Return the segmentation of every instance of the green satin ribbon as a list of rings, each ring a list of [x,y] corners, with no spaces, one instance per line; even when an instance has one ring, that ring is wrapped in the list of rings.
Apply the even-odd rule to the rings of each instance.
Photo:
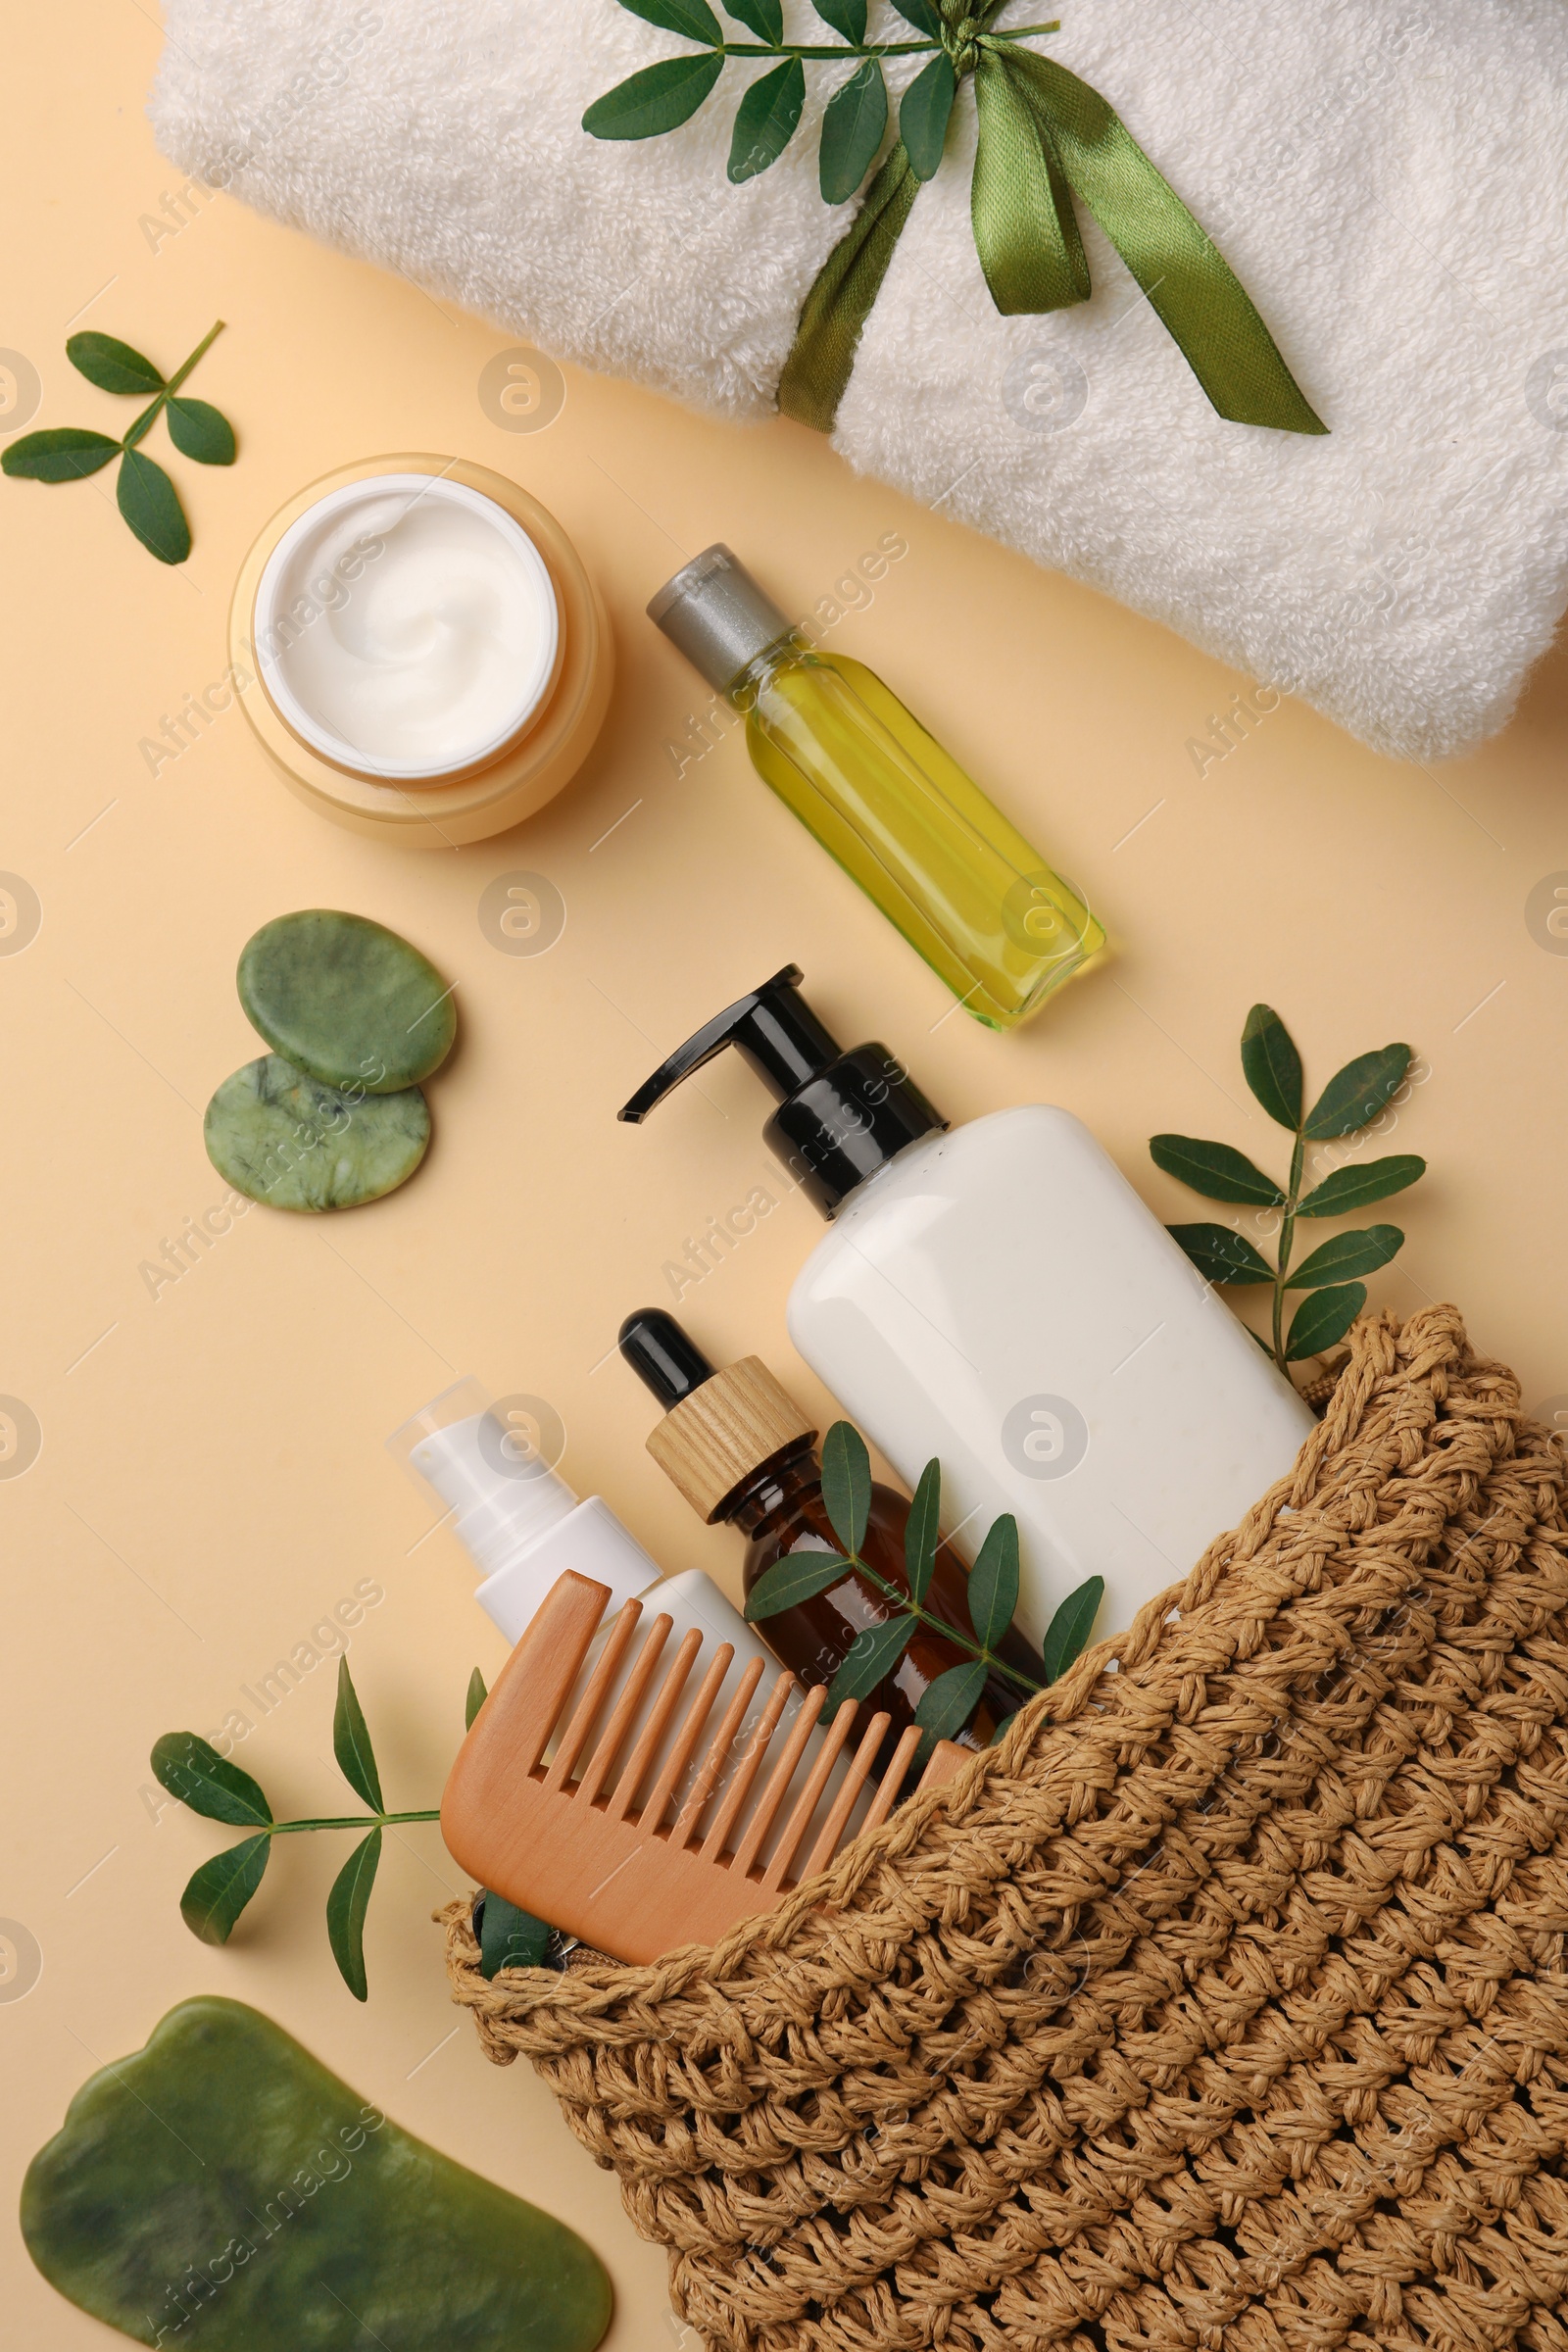
[[[985,29],[1005,0],[970,12],[964,0],[941,0],[943,41],[958,79],[974,78],[978,133],[970,208],[977,251],[996,308],[1004,315],[1049,313],[1089,299],[1091,280],[1072,203],[1075,196],[1087,206],[1158,314],[1219,416],[1235,421],[1312,435],[1327,431],[1294,379],[1259,314],[1216,247],[1100,94],[1064,68]],[[879,166],[854,223],[829,256],[807,297],[777,392],[781,411],[816,430],[830,431],[852,372],[858,342],[920,185],[901,141]]]

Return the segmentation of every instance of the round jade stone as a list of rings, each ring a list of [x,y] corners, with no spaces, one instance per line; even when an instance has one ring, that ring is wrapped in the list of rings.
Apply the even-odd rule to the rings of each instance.
[[[418,1084],[444,1061],[454,1042],[457,1024],[452,991],[426,957],[396,933],[361,915],[311,908],[280,916],[262,927],[245,946],[237,967],[238,994],[247,1015],[270,1048],[316,1079],[335,1088],[362,1087],[369,1094],[389,1094]]]
[[[231,1186],[255,1200],[280,1208],[308,1212],[351,1207],[381,1198],[408,1180],[423,1157],[430,1136],[429,1108],[417,1086],[381,1097],[323,1085],[279,1055],[269,1054],[235,1072],[215,1092],[205,1117],[204,1136],[210,1160]]]

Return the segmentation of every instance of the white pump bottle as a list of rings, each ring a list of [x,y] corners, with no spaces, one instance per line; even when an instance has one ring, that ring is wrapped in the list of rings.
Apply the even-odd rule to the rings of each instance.
[[[929,1458],[941,1461],[945,1524],[971,1556],[996,1516],[1013,1513],[1021,1540],[1020,1628],[1038,1644],[1061,1599],[1092,1574],[1105,1579],[1100,1633],[1122,1631],[1145,1600],[1186,1575],[1205,1547],[1289,1468],[1313,1422],[1308,1409],[1209,1288],[1085,1126],[1065,1109],[1038,1104],[998,1111],[952,1130],[882,1045],[843,1052],[799,996],[800,970],[793,965],[720,1014],[678,1051],[619,1115],[637,1121],[679,1080],[733,1044],[779,1100],[763,1135],[831,1224],[793,1285],[787,1318],[795,1346],[911,1490]]]

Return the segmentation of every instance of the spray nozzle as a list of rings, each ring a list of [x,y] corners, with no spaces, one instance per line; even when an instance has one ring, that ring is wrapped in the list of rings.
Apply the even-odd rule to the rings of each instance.
[[[639,1123],[675,1086],[732,1045],[743,1054],[780,1105],[764,1124],[764,1139],[826,1217],[832,1216],[846,1196],[906,1146],[947,1124],[885,1046],[873,1042],[844,1052],[798,993],[803,973],[792,963],[710,1020],[671,1054],[616,1115],[624,1122]]]

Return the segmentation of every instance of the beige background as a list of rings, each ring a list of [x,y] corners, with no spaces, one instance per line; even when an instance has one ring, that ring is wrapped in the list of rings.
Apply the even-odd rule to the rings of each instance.
[[[62,349],[73,325],[117,331],[171,368],[220,315],[230,322],[190,386],[234,417],[242,456],[227,474],[172,460],[197,542],[182,570],[155,564],[115,515],[109,484],[1,484],[6,733],[0,863],[38,893],[42,930],[0,967],[7,1129],[0,1388],[38,1415],[43,1451],[24,1476],[3,1481],[5,1819],[0,1907],[42,1946],[41,1981],[0,2007],[5,2086],[3,2342],[30,2349],[104,2340],[31,2272],[10,2218],[24,2166],[94,2065],[131,2051],[175,1999],[208,1988],[259,2003],[403,2123],[581,2228],[615,2278],[614,2352],[673,2344],[662,2266],[524,2070],[493,2071],[448,1999],[431,1909],[461,1883],[430,1828],[392,1839],[369,1917],[368,2007],[338,1983],[319,1914],[344,1839],[290,1840],[228,1950],[197,1945],[176,1914],[182,1881],[221,1836],[156,1798],[145,1755],[166,1728],[210,1729],[364,1577],[386,1592],[353,1638],[353,1661],[394,1805],[433,1804],[458,1739],[469,1667],[502,1663],[458,1548],[381,1450],[392,1427],[461,1372],[547,1398],[564,1419],[572,1483],[603,1494],[669,1569],[700,1563],[735,1590],[733,1539],[699,1527],[642,1451],[652,1405],[609,1349],[625,1311],[668,1297],[662,1265],[767,1174],[759,1087],[734,1061],[635,1132],[613,1108],[690,1027],[792,957],[844,1042],[884,1038],[954,1118],[1044,1098],[1082,1113],[1163,1215],[1204,1213],[1151,1169],[1144,1139],[1159,1128],[1219,1135],[1274,1162],[1281,1140],[1244,1095],[1235,1043],[1254,998],[1283,1010],[1320,1081],[1350,1053],[1404,1036],[1431,1065],[1397,1128],[1434,1172],[1395,1210],[1410,1244],[1378,1292],[1399,1307],[1451,1297],[1540,1402],[1568,1391],[1561,1200],[1565,961],[1526,929],[1530,890],[1567,864],[1568,662],[1552,658],[1503,739],[1441,774],[1387,763],[1290,704],[1200,780],[1187,746],[1244,684],[1170,636],[848,473],[824,444],[789,425],[731,431],[616,384],[576,376],[547,431],[506,433],[479,407],[479,372],[512,338],[217,198],[187,198],[176,235],[148,227],[180,180],[156,154],[141,111],[159,35],[138,0],[90,0],[77,11],[10,11],[4,107],[7,283],[0,334],[44,379],[36,423],[124,424],[131,411],[73,375]],[[152,778],[137,744],[221,670],[228,591],[254,531],[305,480],[358,456],[410,447],[456,453],[510,472],[560,515],[603,584],[619,641],[620,686],[601,747],[573,789],[519,834],[451,856],[386,850],[319,822],[280,789],[235,711]],[[666,748],[705,697],[641,609],[677,562],[722,534],[795,609],[812,604],[889,530],[910,551],[828,640],[881,669],[1106,916],[1116,956],[1016,1038],[979,1031],[755,779],[733,738],[678,773]],[[431,1088],[438,1139],[418,1179],[386,1202],[328,1223],[255,1211],[155,1301],[138,1268],[224,1191],[202,1152],[201,1106],[255,1045],[231,986],[237,951],[262,920],[310,904],[362,909],[409,933],[459,985],[461,1053]],[[783,1332],[786,1291],[820,1227],[792,1200],[682,1301],[700,1340],[719,1357],[755,1349],[824,1411]],[[236,1751],[282,1810],[337,1810],[330,1664],[307,1679]],[[522,868],[550,878],[568,913],[550,954],[503,956],[476,919],[486,883]]]

